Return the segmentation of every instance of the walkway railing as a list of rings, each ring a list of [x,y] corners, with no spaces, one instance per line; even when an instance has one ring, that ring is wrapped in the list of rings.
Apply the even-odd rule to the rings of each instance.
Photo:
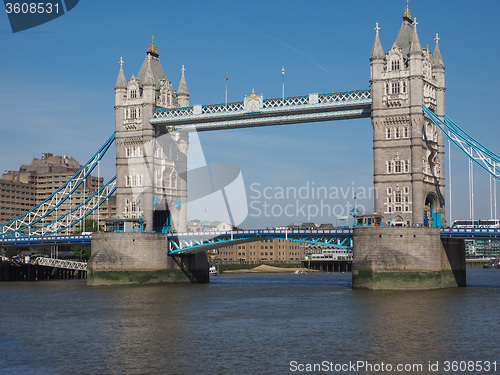
[[[35,264],[43,266],[47,266],[51,267],[68,269],[77,270],[87,271],[87,263],[83,262],[64,260],[52,258],[40,257],[35,258]]]

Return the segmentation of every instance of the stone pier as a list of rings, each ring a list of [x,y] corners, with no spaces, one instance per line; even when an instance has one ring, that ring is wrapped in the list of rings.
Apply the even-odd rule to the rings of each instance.
[[[166,234],[158,233],[123,233],[108,232],[104,233],[94,233],[92,237],[92,255],[88,263],[88,272],[87,285],[139,284],[184,282],[205,283],[209,281],[207,257],[205,253],[195,254],[173,257],[167,256],[167,239]]]
[[[455,239],[440,239],[440,228],[418,227],[368,227],[364,228],[355,228],[353,235],[353,252],[352,281],[354,289],[403,290],[432,289],[466,286],[466,274],[465,245],[463,240]]]

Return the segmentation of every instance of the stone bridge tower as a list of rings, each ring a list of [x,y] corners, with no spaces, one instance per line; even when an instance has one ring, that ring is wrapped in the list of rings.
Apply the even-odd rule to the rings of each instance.
[[[154,107],[169,108],[189,106],[189,93],[184,75],[184,66],[178,90],[176,91],[164,72],[153,38],[137,78],[134,74],[127,83],[125,76],[122,59],[115,89],[116,183],[117,211],[118,218],[131,222],[144,218],[147,231],[168,231],[172,229],[184,231],[182,226],[185,222],[187,190],[186,176],[188,139],[187,134],[171,134],[163,137],[162,145],[158,143],[158,135],[148,120],[153,117]]]
[[[422,48],[418,37],[416,19],[412,21],[410,12],[407,4],[399,33],[395,42],[388,52],[384,53],[379,36],[379,28],[377,23],[375,41],[370,59],[371,65],[372,115],[374,162],[374,182],[376,191],[375,204],[375,213],[382,215],[384,222],[394,225],[409,226],[417,225],[442,226],[445,222],[444,137],[440,130],[425,117],[422,110],[422,102],[441,118],[445,112],[445,67],[440,53],[437,34],[434,54],[430,52],[429,47]]]

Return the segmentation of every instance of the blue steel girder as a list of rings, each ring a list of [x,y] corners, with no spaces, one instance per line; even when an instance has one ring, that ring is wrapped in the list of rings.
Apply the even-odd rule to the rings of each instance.
[[[452,142],[471,160],[496,179],[500,181],[500,157],[477,141],[463,130],[444,114],[444,120],[441,119],[422,103],[422,109],[427,116],[444,134],[448,139]]]
[[[343,230],[309,231],[303,230],[259,230],[219,232],[185,233],[167,235],[169,255],[176,255],[202,252],[223,246],[255,241],[265,239],[281,239],[343,249],[352,250],[352,230],[345,229]]]
[[[276,125],[345,119],[371,117],[371,89],[365,89],[343,92],[319,94],[312,94],[301,96],[267,99],[260,98],[260,108],[247,108],[246,101],[220,104],[169,109],[156,109],[150,122],[154,127],[165,126],[172,130],[203,131],[209,130]]]

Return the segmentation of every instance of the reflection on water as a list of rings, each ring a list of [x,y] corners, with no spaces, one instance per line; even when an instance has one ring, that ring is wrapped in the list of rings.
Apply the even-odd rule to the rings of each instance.
[[[141,374],[273,374],[290,373],[290,362],[306,363],[364,361],[392,363],[423,363],[448,360],[500,360],[498,331],[500,301],[500,270],[470,269],[468,273],[468,288],[426,291],[352,291],[350,274],[266,275],[224,275],[214,278],[210,285],[170,285],[139,287],[87,287],[84,280],[0,284],[0,373],[5,374]]]

